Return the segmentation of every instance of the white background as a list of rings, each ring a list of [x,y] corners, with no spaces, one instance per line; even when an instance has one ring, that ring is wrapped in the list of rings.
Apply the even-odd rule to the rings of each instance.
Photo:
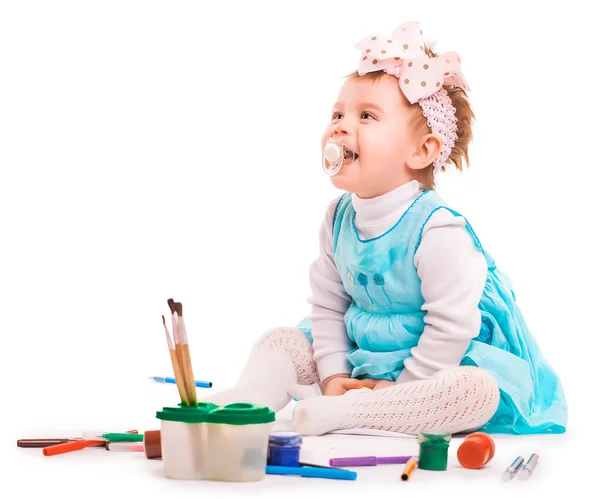
[[[176,389],[147,382],[148,375],[170,375],[171,368],[161,321],[170,296],[183,303],[195,377],[224,388],[235,381],[255,340],[268,328],[295,324],[308,313],[308,267],[317,254],[318,229],[327,204],[338,194],[320,168],[320,138],[344,75],[355,69],[359,53],[352,45],[371,32],[390,33],[399,23],[417,19],[438,51],[454,50],[460,53],[476,117],[469,172],[439,177],[439,192],[454,208],[466,216],[501,269],[512,278],[519,303],[544,352],[563,380],[570,408],[573,439],[594,428],[591,407],[597,406],[598,292],[597,202],[598,156],[597,23],[585,2],[334,1],[312,2],[24,1],[0,2],[0,306],[4,341],[0,348],[2,452],[13,459],[11,476],[24,480],[39,473],[64,473],[56,461],[35,459],[35,466],[15,446],[16,438],[98,429],[156,428],[155,410],[178,401]]]

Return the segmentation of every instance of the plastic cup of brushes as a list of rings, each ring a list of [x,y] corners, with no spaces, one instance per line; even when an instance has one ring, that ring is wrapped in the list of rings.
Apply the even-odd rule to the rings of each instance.
[[[209,480],[235,482],[248,482],[262,480],[266,474],[269,433],[275,418],[275,413],[267,407],[245,403],[236,403],[221,407],[214,404],[201,402],[196,406],[167,407],[155,414],[161,422],[161,446],[164,476],[171,478],[186,480]]]
[[[160,432],[161,436],[161,457],[163,464],[163,472],[166,477],[175,479],[188,480],[199,480],[208,479],[208,462],[210,458],[208,435],[208,413],[219,406],[209,403],[198,403],[197,407],[181,405],[177,407],[165,407],[155,415],[161,422]]]

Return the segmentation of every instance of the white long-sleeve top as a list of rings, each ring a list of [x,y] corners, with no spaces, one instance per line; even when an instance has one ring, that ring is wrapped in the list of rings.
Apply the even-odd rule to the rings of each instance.
[[[397,382],[428,378],[439,370],[458,366],[472,339],[478,336],[481,323],[481,315],[478,307],[487,277],[487,265],[484,256],[475,246],[465,227],[465,220],[444,210],[438,210],[432,216],[424,228],[422,239],[414,258],[414,264],[421,282],[421,291],[424,297],[425,325],[424,331],[405,363]],[[311,265],[309,274],[311,293],[310,299],[314,357],[321,381],[335,374],[352,373],[352,368],[345,355],[353,346],[345,330],[344,315],[351,303],[351,298],[346,292],[332,256],[332,225],[338,198],[329,203],[320,230],[319,238],[320,246],[319,255]],[[393,226],[424,189],[417,181],[411,181],[379,197],[364,200],[353,194],[352,203],[356,212],[355,225],[361,237],[366,239],[380,236]]]

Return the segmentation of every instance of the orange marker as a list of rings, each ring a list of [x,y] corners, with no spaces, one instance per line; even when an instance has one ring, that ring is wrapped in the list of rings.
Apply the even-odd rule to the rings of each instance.
[[[412,456],[407,462],[400,478],[404,481],[408,480],[410,476],[416,467],[418,463],[418,457],[416,456]]]
[[[70,452],[84,449],[88,447],[102,446],[106,444],[106,440],[87,440],[81,440],[73,441],[56,445],[45,447],[42,451],[45,456],[52,456]],[[138,430],[131,430],[126,433],[138,434]]]
[[[103,441],[91,440],[80,440],[51,446],[43,448],[43,454],[46,456],[52,456],[65,453],[84,449],[90,447],[102,445],[106,442]]]

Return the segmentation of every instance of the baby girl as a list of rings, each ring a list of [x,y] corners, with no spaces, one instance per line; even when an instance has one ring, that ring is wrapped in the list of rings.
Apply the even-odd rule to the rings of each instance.
[[[342,194],[328,205],[320,230],[320,251],[310,270],[311,312],[298,326],[271,329],[258,340],[235,386],[204,399],[220,404],[244,401],[266,405],[278,412],[296,397],[293,427],[306,435],[319,435],[336,430],[360,428],[416,434],[422,431],[455,433],[479,430],[519,434],[565,432],[568,412],[561,382],[541,352],[518,307],[509,279],[501,272],[465,217],[448,206],[435,190],[435,178],[451,166],[461,170],[467,165],[473,115],[466,92],[470,90],[461,71],[461,58],[455,51],[436,55],[427,44],[418,21],[401,24],[391,35],[374,34],[357,43],[360,53],[357,71],[349,75],[341,88],[322,139],[323,167]]]

